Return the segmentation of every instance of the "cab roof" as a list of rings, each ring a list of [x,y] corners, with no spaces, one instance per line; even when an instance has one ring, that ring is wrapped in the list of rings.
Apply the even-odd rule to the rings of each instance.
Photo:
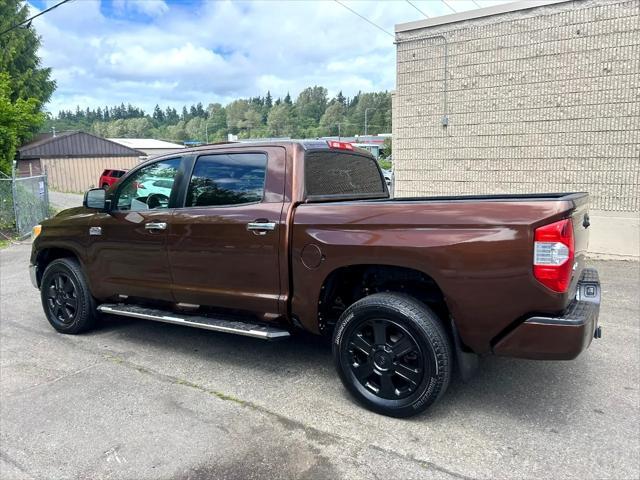
[[[265,146],[285,146],[299,145],[305,150],[329,149],[350,151],[370,155],[369,151],[354,146],[351,148],[343,148],[337,147],[337,144],[343,145],[347,144],[351,145],[350,143],[331,140],[307,139],[302,140],[259,140],[247,142],[235,141],[237,142],[220,142],[202,145],[195,147],[186,148],[177,152],[173,152],[172,155],[180,155],[190,153],[196,153],[202,151],[207,151],[227,148],[230,146],[244,146],[248,147]]]

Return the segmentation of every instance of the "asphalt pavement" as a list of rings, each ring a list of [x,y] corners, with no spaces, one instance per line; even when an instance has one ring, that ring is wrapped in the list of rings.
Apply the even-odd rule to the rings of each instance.
[[[49,326],[41,310],[38,292],[30,286],[27,269],[30,246],[26,243],[0,250],[0,479],[226,479],[289,478],[330,479],[346,478],[415,479],[523,478],[636,479],[640,477],[639,386],[639,264],[628,262],[595,262],[603,282],[602,337],[574,362],[536,362],[491,357],[483,359],[478,374],[466,385],[456,377],[441,402],[419,417],[403,420],[382,417],[357,406],[342,387],[334,371],[329,346],[304,336],[276,343],[158,323],[123,319],[112,320],[94,331],[78,336],[59,335]]]
[[[58,210],[62,210],[79,206],[81,206],[83,201],[83,194],[58,192],[57,191],[49,190],[48,194],[49,196],[49,202],[54,209]]]

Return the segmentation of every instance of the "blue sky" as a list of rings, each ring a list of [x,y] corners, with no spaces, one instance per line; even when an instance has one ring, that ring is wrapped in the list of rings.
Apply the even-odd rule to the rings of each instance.
[[[395,50],[393,38],[375,28],[332,0],[283,1],[169,0],[74,0],[33,21],[42,39],[42,64],[52,68],[58,88],[47,108],[52,111],[127,103],[138,105],[150,111],[156,103],[180,107],[184,104],[220,102],[224,104],[236,98],[263,95],[269,89],[274,97],[283,96],[289,91],[294,98],[305,86],[322,85],[333,95],[341,90],[348,97],[360,91],[393,90],[395,85]],[[406,0],[373,1],[359,0],[341,0],[347,5],[392,33],[395,24],[425,18]],[[431,17],[453,13],[442,0],[411,0],[417,7]],[[499,0],[446,0],[457,12],[505,2]],[[33,13],[57,2],[53,0],[29,0]]]

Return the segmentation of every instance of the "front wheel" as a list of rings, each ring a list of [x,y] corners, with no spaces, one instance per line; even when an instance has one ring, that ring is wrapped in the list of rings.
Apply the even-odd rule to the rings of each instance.
[[[51,262],[44,271],[41,284],[41,298],[43,307],[48,320],[59,333],[75,334],[90,329],[95,323],[97,317],[95,301],[91,295],[81,267],[75,259],[67,258],[61,258]]]
[[[335,328],[333,338],[333,355],[339,375],[344,385],[355,398],[366,407],[376,412],[393,417],[409,417],[425,410],[443,395],[448,385],[451,373],[452,359],[451,349],[448,337],[438,318],[427,306],[407,295],[392,293],[380,293],[363,298],[349,307],[342,315]]]

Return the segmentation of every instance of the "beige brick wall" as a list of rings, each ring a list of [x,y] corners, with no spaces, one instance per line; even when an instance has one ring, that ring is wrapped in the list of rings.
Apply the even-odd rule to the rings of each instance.
[[[393,112],[394,162],[397,196],[590,191],[593,209],[622,212],[640,212],[640,0],[587,0],[563,3],[405,32],[397,33],[397,82]],[[445,114],[450,124],[445,128],[441,123]],[[445,94],[445,61],[448,75]]]

